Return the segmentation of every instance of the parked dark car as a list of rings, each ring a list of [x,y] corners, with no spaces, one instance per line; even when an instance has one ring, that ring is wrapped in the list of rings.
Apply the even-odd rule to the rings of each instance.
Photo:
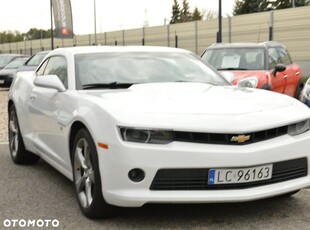
[[[11,84],[13,80],[15,74],[19,67],[25,63],[28,59],[29,58],[16,58],[16,59],[12,61],[2,69],[0,71],[0,84],[1,84],[6,87],[9,87]]]
[[[0,69],[2,69],[8,64],[12,61],[16,59],[17,58],[28,57],[30,56],[19,54],[0,54]]]
[[[265,42],[263,43],[239,43],[219,44],[215,44],[206,49],[201,57],[203,61],[209,64],[225,75],[227,77],[230,73],[230,79],[233,84],[240,86],[266,89],[285,94],[298,98],[303,87],[303,83],[301,79],[302,75],[302,71],[299,65],[293,63],[288,51],[282,44],[275,42]]]
[[[31,56],[23,65],[18,68],[17,72],[26,71],[32,71],[36,70],[36,69],[43,59],[50,51],[41,51]]]

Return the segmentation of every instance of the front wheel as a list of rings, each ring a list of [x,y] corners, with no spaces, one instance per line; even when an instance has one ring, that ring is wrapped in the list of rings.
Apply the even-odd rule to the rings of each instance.
[[[9,141],[9,146],[11,157],[14,163],[19,164],[33,164],[37,162],[40,158],[40,157],[26,150],[24,144],[20,130],[16,110],[14,105],[11,105],[9,109],[8,133]]]
[[[85,128],[81,128],[77,133],[75,137],[72,151],[73,171],[75,190],[79,205],[84,215],[90,218],[98,218],[110,216],[114,212],[115,208],[105,202],[102,194],[101,181],[99,170],[98,158],[97,153],[96,147],[92,138],[89,132]]]

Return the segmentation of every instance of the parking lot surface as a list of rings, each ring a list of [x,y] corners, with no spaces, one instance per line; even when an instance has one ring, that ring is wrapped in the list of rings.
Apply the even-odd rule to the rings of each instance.
[[[3,142],[7,142],[8,138],[7,133],[7,101],[8,89],[6,88],[0,88],[0,143]]]

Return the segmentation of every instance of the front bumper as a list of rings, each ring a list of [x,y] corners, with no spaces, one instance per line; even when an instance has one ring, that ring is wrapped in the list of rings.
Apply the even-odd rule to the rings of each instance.
[[[116,144],[109,144],[109,150],[98,149],[99,164],[103,196],[107,202],[113,205],[127,207],[139,207],[147,203],[187,203],[238,202],[256,200],[276,196],[310,186],[310,151],[308,147],[310,144],[310,131],[294,137],[286,135],[258,143],[240,146],[202,144],[195,143],[173,142],[166,145],[142,144],[126,142],[120,142]],[[203,190],[151,190],[150,187],[158,170],[163,169],[186,169],[209,168],[236,168],[249,167],[296,159],[306,157],[307,165],[307,175],[299,178],[272,184],[246,188],[231,189]],[[140,182],[134,182],[129,179],[128,174],[130,170],[136,168],[144,170],[145,178]]]
[[[11,85],[13,78],[12,76],[8,75],[0,75],[0,85]]]

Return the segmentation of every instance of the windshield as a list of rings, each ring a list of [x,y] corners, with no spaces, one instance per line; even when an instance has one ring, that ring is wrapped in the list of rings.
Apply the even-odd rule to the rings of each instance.
[[[210,49],[203,54],[202,59],[204,62],[208,63],[212,66],[218,70],[265,70],[264,53],[264,48],[242,48],[232,48]]]
[[[32,58],[27,61],[26,65],[29,66],[38,66],[46,55],[48,54],[46,53],[39,53],[35,55]]]
[[[17,69],[26,62],[27,59],[23,58],[24,59],[17,59],[11,62],[7,65],[6,65],[4,69]]]
[[[156,53],[152,52],[123,52],[121,53],[81,54],[76,56],[76,66],[77,88],[80,89],[95,84],[104,86],[106,84],[132,84],[143,83],[166,82],[201,82],[219,85],[229,85],[221,76],[206,65],[196,56],[186,53],[174,53],[160,52]]]
[[[3,67],[7,65],[13,57],[11,56],[2,56],[1,54],[0,59],[0,67]]]

